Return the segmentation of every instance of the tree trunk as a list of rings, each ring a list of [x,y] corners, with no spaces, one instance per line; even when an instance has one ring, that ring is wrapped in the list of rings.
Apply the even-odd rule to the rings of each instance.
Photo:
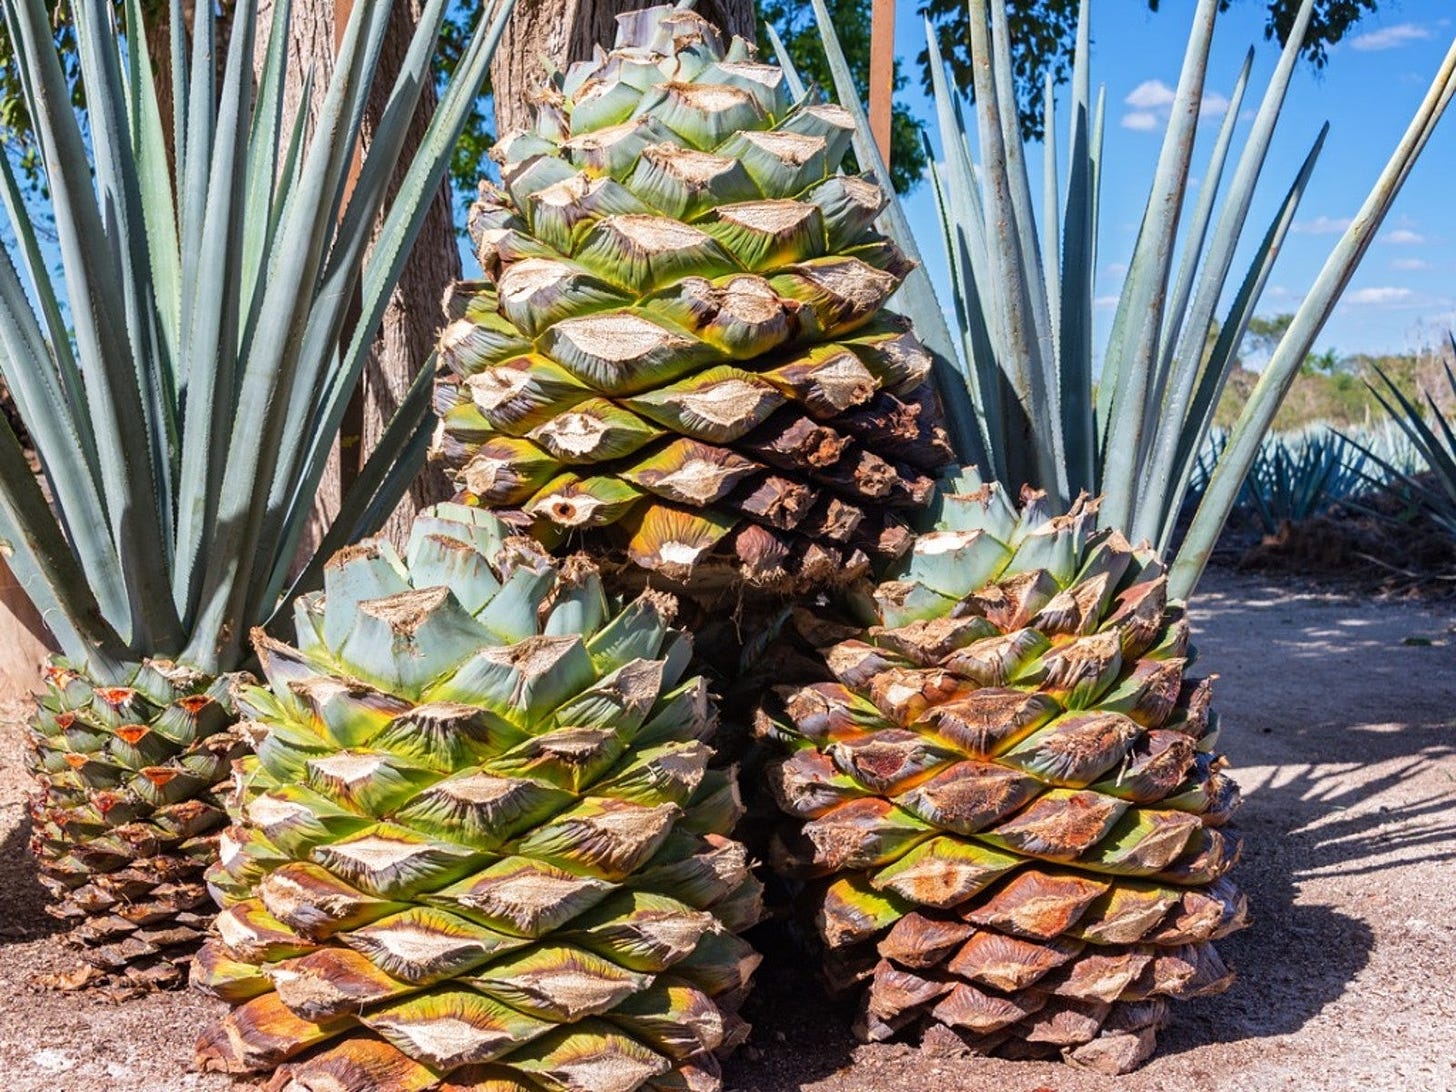
[[[351,460],[367,458],[410,384],[431,353],[440,324],[441,302],[446,287],[462,275],[453,222],[448,182],[438,191],[387,311],[362,378],[362,414],[352,415],[352,426],[336,445],[315,502],[314,517],[303,547],[304,556],[310,553],[338,510],[345,473],[341,475],[340,446]],[[315,74],[309,114],[312,121],[323,102],[333,68],[336,0],[294,0],[290,22],[284,116],[288,118],[297,107],[306,71]],[[363,142],[366,148],[385,107],[423,5],[420,0],[394,0],[391,20],[364,120]],[[451,491],[442,474],[432,468],[415,480],[408,495],[384,528],[384,534],[399,541],[417,510],[448,497]],[[432,86],[425,85],[414,122],[393,180],[396,186],[420,141],[437,98]],[[274,0],[260,0],[259,26],[267,26]],[[260,35],[254,61],[260,66],[267,47],[266,34]]]
[[[616,35],[616,15],[643,7],[641,0],[518,0],[492,64],[491,73],[498,133],[505,133],[525,126],[529,120],[530,95],[544,84],[548,64],[564,70],[570,63],[590,57],[594,46],[610,47]],[[755,40],[755,12],[752,0],[701,0],[694,9],[728,34]]]
[[[0,557],[0,701],[27,700],[39,689],[40,667],[56,647],[41,617],[5,562]]]

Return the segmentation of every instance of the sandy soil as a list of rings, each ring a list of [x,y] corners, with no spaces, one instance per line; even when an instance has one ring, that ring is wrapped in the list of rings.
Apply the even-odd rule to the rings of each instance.
[[[1245,859],[1235,875],[1249,892],[1256,923],[1220,946],[1242,977],[1230,993],[1181,1006],[1154,1059],[1135,1075],[1113,1080],[1051,1064],[934,1060],[902,1045],[857,1047],[846,1033],[848,1015],[828,1003],[791,955],[769,960],[748,1014],[757,1027],[752,1042],[727,1065],[726,1086],[739,1092],[877,1092],[904,1087],[936,1092],[1126,1092],[1294,1089],[1456,1092],[1456,887],[1450,875],[1456,855],[1456,608],[1289,593],[1258,579],[1216,571],[1207,583],[1195,616],[1203,670],[1218,673],[1225,745],[1247,796],[1240,823],[1248,837]],[[9,724],[0,735],[0,1064],[9,1092],[225,1090],[229,1081],[186,1072],[193,1032],[215,1007],[185,993],[120,1004],[40,990],[30,980],[74,965],[46,919],[25,851],[18,730]]]

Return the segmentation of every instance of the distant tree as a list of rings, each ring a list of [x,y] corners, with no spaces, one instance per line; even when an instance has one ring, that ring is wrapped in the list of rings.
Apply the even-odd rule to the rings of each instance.
[[[1295,317],[1291,312],[1270,316],[1256,316],[1250,321],[1246,336],[1246,343],[1254,352],[1254,356],[1266,358],[1272,355],[1286,334]],[[1301,366],[1302,374],[1331,376],[1352,371],[1354,358],[1346,358],[1333,347],[1328,347],[1322,352],[1308,354]]]
[[[1344,360],[1334,347],[1329,347],[1324,352],[1318,353],[1310,352],[1301,366],[1301,371],[1305,374],[1314,374],[1332,376],[1343,371]]]
[[[1267,357],[1273,353],[1289,328],[1295,316],[1290,312],[1273,316],[1256,316],[1250,321],[1246,334],[1246,342],[1256,355]]]

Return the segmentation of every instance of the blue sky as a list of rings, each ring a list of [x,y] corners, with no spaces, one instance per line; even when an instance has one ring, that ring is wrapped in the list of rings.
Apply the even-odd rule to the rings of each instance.
[[[1362,21],[1355,33],[1334,47],[1323,70],[1300,63],[1261,182],[1250,237],[1261,235],[1322,123],[1330,120],[1331,132],[1294,227],[1265,293],[1262,313],[1293,311],[1375,180],[1420,102],[1456,31],[1456,6],[1448,0],[1382,0],[1379,13]],[[1400,351],[1435,342],[1456,326],[1456,112],[1453,107],[1428,146],[1316,347],[1342,353]],[[1186,41],[1193,4],[1164,2],[1160,14],[1149,13],[1146,0],[1094,0],[1092,85],[1107,88],[1108,113],[1097,293],[1104,337],[1146,197]],[[1238,133],[1244,134],[1278,56],[1278,43],[1264,41],[1265,0],[1237,0],[1218,22],[1205,99],[1210,116],[1193,172],[1197,178],[1222,113],[1208,109],[1226,101],[1248,46],[1255,45],[1255,66]],[[924,45],[924,32],[913,3],[899,4],[896,49],[915,78],[904,99],[913,110],[932,116],[929,104],[920,94],[915,56]],[[908,199],[907,210],[938,285],[944,279],[933,200],[924,184]],[[1039,187],[1039,155],[1029,161]]]

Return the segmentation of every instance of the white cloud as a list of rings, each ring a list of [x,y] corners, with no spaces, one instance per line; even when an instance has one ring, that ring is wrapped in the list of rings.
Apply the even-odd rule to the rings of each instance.
[[[1200,105],[1200,116],[1220,116],[1227,112],[1231,101],[1225,96],[1217,92],[1209,92],[1204,95]]]
[[[1108,275],[1115,277],[1123,277],[1128,271],[1129,267],[1126,263],[1118,262],[1106,264],[1105,270]]]
[[[1390,265],[1392,269],[1403,271],[1424,271],[1432,268],[1430,263],[1423,259],[1415,258],[1402,258],[1393,260]]]
[[[1159,79],[1148,79],[1136,86],[1124,99],[1124,104],[1133,108],[1121,117],[1121,127],[1136,131],[1157,131],[1167,124],[1176,96],[1176,90]],[[1216,91],[1205,91],[1200,106],[1200,116],[1221,116],[1229,109],[1230,101],[1226,96]]]
[[[1417,232],[1412,230],[1401,228],[1387,232],[1382,238],[1385,243],[1393,245],[1420,245],[1426,243],[1426,237]]]
[[[1306,221],[1296,221],[1292,226],[1291,230],[1297,234],[1322,235],[1340,234],[1347,230],[1353,221],[1349,218],[1336,218],[1325,216],[1319,216],[1312,220]]]
[[[1397,48],[1431,38],[1431,30],[1414,23],[1401,23],[1359,35],[1351,40],[1351,47],[1358,51],[1381,51]]]
[[[1411,289],[1406,288],[1382,286],[1359,289],[1346,295],[1346,302],[1356,305],[1391,306],[1409,302],[1415,295]]]
[[[1176,98],[1175,90],[1160,80],[1152,79],[1139,84],[1124,100],[1126,104],[1140,110],[1148,110],[1170,107]]]
[[[1099,296],[1094,299],[1094,307],[1101,309],[1108,309],[1115,308],[1118,304],[1120,300],[1120,296],[1110,295],[1105,296]]]

